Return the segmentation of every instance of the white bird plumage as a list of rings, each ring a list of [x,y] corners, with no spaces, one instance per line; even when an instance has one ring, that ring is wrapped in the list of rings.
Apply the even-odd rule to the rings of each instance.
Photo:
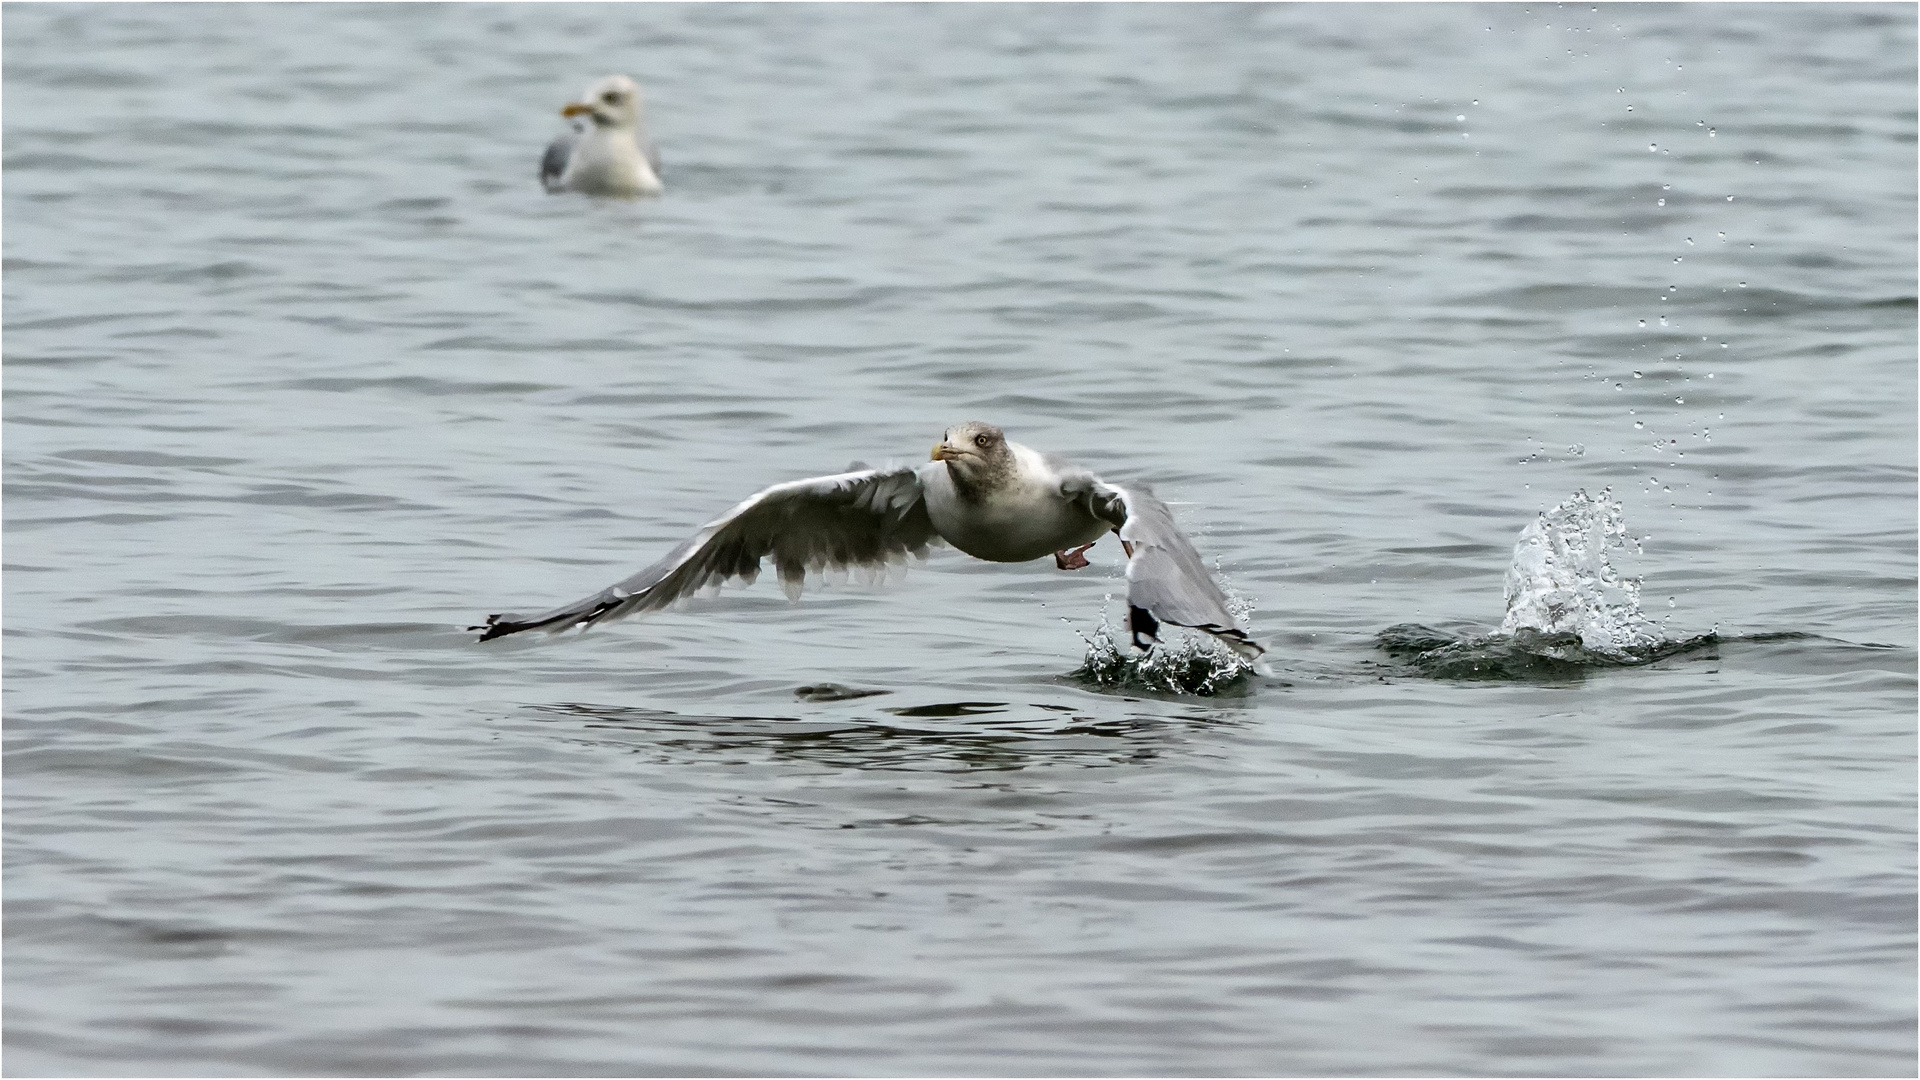
[[[641,92],[636,82],[624,75],[611,75],[589,85],[578,100],[567,105],[561,113],[572,122],[575,130],[552,141],[540,165],[540,180],[550,194],[571,191],[594,195],[624,197],[657,195],[663,192],[658,157],[645,137]]]

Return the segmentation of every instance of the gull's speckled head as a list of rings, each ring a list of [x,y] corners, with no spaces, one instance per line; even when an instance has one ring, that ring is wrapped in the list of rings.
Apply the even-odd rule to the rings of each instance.
[[[934,445],[931,460],[946,462],[950,473],[965,486],[990,488],[1015,471],[1015,460],[1001,428],[979,421],[970,421],[947,429],[942,442]]]
[[[569,117],[588,116],[596,126],[604,127],[627,128],[637,126],[641,107],[640,87],[626,75],[612,75],[597,81],[587,87],[579,100],[566,106],[561,115]]]

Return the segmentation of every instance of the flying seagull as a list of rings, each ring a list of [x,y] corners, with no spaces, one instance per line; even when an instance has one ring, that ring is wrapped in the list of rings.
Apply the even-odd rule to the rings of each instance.
[[[485,620],[481,642],[534,628],[555,632],[667,606],[709,584],[736,577],[751,582],[769,555],[789,597],[797,601],[806,572],[855,567],[877,569],[943,541],[978,559],[1021,563],[1051,554],[1062,571],[1087,567],[1084,553],[1109,531],[1117,533],[1127,558],[1129,625],[1133,645],[1144,650],[1157,640],[1162,622],[1205,631],[1248,659],[1260,656],[1265,648],[1236,626],[1223,595],[1165,505],[1143,486],[1109,484],[1080,466],[1007,440],[1001,429],[976,420],[948,429],[925,465],[879,469],[855,465],[846,472],[777,484],[755,494],[705,526],[658,562],[625,580],[573,603],[537,615],[493,614]]]
[[[644,136],[641,115],[642,106],[639,86],[627,76],[613,74],[588,86],[578,101],[568,104],[560,113],[572,121],[574,132],[555,139],[547,148],[540,167],[540,178],[548,193],[572,191],[595,195],[635,197],[660,194],[663,189],[659,176],[659,158]]]

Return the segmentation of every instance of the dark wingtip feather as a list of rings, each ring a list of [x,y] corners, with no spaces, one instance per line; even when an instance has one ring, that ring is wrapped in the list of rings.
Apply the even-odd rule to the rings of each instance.
[[[512,620],[510,616],[496,613],[488,616],[484,625],[466,627],[470,631],[482,631],[479,642],[483,642],[513,633],[526,628],[525,624],[521,624]]]
[[[1221,639],[1235,652],[1250,660],[1263,656],[1266,650],[1264,646],[1250,637],[1247,633],[1236,628],[1224,629],[1205,627],[1208,632]]]
[[[1222,627],[1211,624],[1202,624],[1189,627],[1217,637],[1233,651],[1246,659],[1253,660],[1264,655],[1265,647],[1250,637],[1246,632],[1235,627]],[[1160,641],[1157,633],[1162,622],[1145,608],[1130,605],[1128,623],[1134,647],[1144,651]]]
[[[1134,647],[1143,651],[1149,649],[1152,643],[1158,643],[1157,633],[1159,626],[1158,620],[1145,608],[1129,605],[1129,627]]]

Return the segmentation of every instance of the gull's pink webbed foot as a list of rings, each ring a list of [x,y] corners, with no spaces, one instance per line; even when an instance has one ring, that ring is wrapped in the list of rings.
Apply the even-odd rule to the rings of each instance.
[[[1074,549],[1055,552],[1056,566],[1062,570],[1072,570],[1088,567],[1090,563],[1083,554],[1095,544],[1090,543]]]

